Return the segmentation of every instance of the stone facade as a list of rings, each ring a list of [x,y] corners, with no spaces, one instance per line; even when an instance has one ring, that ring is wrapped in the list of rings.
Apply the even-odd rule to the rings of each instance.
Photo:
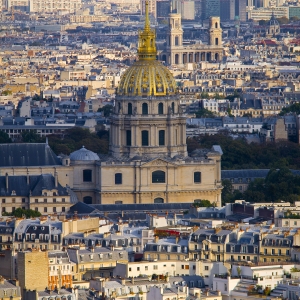
[[[183,45],[183,32],[181,24],[181,15],[176,13],[171,13],[169,16],[169,29],[167,39],[167,43],[166,48],[162,50],[159,54],[159,59],[165,62],[170,65],[182,65],[188,63],[197,63],[205,61],[220,61],[223,55],[222,38],[222,30],[220,26],[220,17],[210,17],[209,38],[209,42],[207,45],[205,44]]]
[[[29,252],[19,252],[17,260],[18,268],[18,277],[20,285],[22,292],[25,290],[44,290],[48,285],[48,253],[45,251],[35,251]]]

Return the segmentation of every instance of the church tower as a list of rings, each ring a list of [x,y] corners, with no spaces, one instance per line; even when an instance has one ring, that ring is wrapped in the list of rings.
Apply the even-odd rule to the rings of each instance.
[[[181,14],[173,13],[171,12],[169,15],[169,26],[167,38],[167,47],[169,47],[171,48],[175,46],[176,47],[181,47],[183,42],[183,32],[181,24]]]
[[[209,45],[212,46],[218,46],[222,45],[222,30],[220,24],[220,17],[210,17],[210,21],[209,38]]]
[[[111,120],[111,125],[110,154],[114,157],[126,157],[145,156],[150,157],[167,156],[172,157],[176,155],[187,155],[186,144],[186,118],[181,109],[175,81],[169,70],[158,61],[156,59],[155,31],[150,26],[148,11],[148,2],[146,2],[146,17],[144,30],[139,33],[138,53],[139,59],[123,74],[116,94],[115,107]],[[172,26],[178,29],[178,43],[182,43],[182,35],[180,19],[176,17]],[[176,39],[176,35],[171,34],[175,44]]]

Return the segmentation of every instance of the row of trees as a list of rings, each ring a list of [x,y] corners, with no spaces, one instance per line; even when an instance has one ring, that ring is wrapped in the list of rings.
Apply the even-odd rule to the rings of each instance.
[[[108,153],[109,141],[109,132],[106,130],[100,130],[92,134],[88,129],[84,129],[79,127],[74,127],[74,128],[66,130],[62,136],[52,135],[48,136],[48,140],[49,144],[52,149],[57,155],[61,154],[69,154],[74,151],[79,149],[83,146],[92,151],[98,153],[104,154]],[[21,141],[25,143],[45,143],[45,137],[41,137],[36,133],[32,130],[30,130],[21,132]],[[0,131],[0,143],[10,143],[12,142],[7,133]]]
[[[108,131],[104,130],[100,130],[92,134],[88,129],[84,129],[77,127],[72,128],[66,131],[63,137],[55,136],[49,136],[49,144],[52,149],[57,155],[62,153],[65,154],[69,154],[74,151],[79,149],[83,146],[92,151],[96,153],[104,154],[108,153],[109,141],[109,135]]]
[[[272,168],[265,179],[262,178],[256,179],[250,183],[247,190],[243,193],[237,190],[233,190],[232,183],[228,180],[223,180],[222,199],[223,203],[228,203],[233,202],[238,199],[243,199],[247,201],[256,202],[274,202],[287,201],[293,203],[300,200],[300,175],[295,175],[287,168],[283,168],[278,170]]]
[[[191,152],[198,148],[210,148],[214,145],[220,145],[223,151],[222,160],[222,169],[261,169],[282,168],[286,167],[292,169],[300,169],[300,146],[295,143],[287,141],[283,141],[275,143],[266,143],[262,144],[252,143],[248,144],[245,138],[239,138],[235,139],[230,136],[226,130],[216,135],[196,137],[187,139],[188,151]]]

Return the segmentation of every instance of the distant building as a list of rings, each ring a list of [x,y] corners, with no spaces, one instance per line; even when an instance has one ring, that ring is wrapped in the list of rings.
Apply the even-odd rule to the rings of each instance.
[[[165,20],[168,16],[170,12],[170,1],[167,1],[163,0],[161,1],[157,1],[157,5],[156,7],[157,9],[156,14],[158,22]]]
[[[22,294],[28,290],[44,290],[48,285],[48,253],[44,251],[38,251],[33,251],[18,252],[17,260],[18,270],[18,277],[21,289],[22,289]]]
[[[247,20],[247,13],[246,9],[247,5],[247,0],[235,0],[235,16],[238,17],[241,22],[246,22]]]
[[[203,0],[202,7],[203,5],[203,19],[207,19],[211,17],[220,17],[220,0]]]
[[[296,17],[300,19],[300,6],[289,6],[289,18],[291,18]]]
[[[235,0],[220,0],[220,18],[222,22],[225,21],[233,21],[235,17],[236,13],[235,12]]]

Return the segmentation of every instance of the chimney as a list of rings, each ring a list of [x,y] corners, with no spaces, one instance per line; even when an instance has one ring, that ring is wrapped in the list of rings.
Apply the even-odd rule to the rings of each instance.
[[[55,171],[54,175],[55,179],[55,186],[57,189],[58,185],[58,175],[56,171]]]
[[[159,239],[159,238],[156,234],[154,237],[154,242],[157,243],[158,243]]]
[[[8,173],[6,173],[6,188],[7,192],[9,188],[8,179]]]
[[[121,284],[124,286],[126,282],[125,283],[125,278],[122,278],[121,280]]]
[[[134,284],[134,277],[131,278],[131,283]]]

